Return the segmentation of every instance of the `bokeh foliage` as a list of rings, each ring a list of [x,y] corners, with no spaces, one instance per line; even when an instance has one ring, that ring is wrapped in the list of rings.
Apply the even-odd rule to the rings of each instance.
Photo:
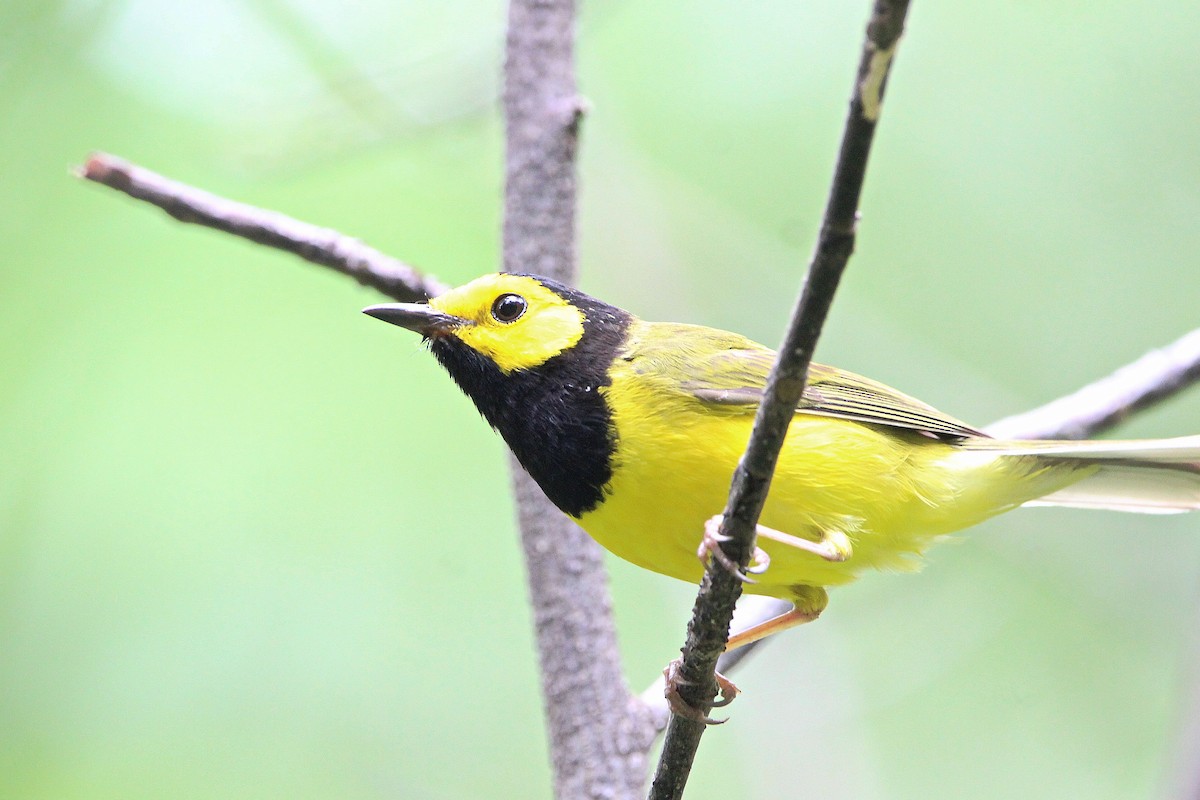
[[[533,797],[549,792],[535,666],[501,445],[412,339],[356,313],[376,295],[294,259],[173,221],[65,173],[91,149],[105,149],[211,190],[338,228],[455,282],[496,268],[502,133],[494,108],[505,9],[481,0],[421,2],[7,0],[0,9],[0,797],[22,798]],[[1116,3],[916,3],[867,180],[862,236],[819,355],[981,423],[1063,394],[1199,323],[1200,59],[1193,41],[1200,10],[1174,0],[1139,9]],[[733,722],[706,739],[688,797],[1147,797],[1166,790],[1193,656],[1200,532],[1197,521],[1030,510],[991,523],[936,551],[920,576],[875,576],[835,593],[827,618],[774,644],[742,672]],[[581,85],[595,108],[584,129],[581,250],[584,287],[647,317],[704,322],[778,340],[824,198],[866,9],[844,1],[586,3],[580,33]],[[645,686],[679,646],[693,589],[613,562],[613,589],[631,685]],[[1122,435],[1200,433],[1195,393],[1136,419]]]

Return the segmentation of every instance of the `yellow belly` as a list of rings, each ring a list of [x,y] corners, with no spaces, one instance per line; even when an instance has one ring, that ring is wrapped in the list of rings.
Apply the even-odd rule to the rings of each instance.
[[[830,562],[808,552],[759,539],[771,559],[770,568],[745,589],[749,592],[791,598],[797,586],[828,586],[849,582],[865,569],[913,569],[925,548],[938,538],[1073,482],[1077,476],[1027,457],[1008,457],[967,450],[927,437],[826,417],[798,415],[791,424],[760,524],[816,542],[828,530],[847,534],[854,552],[845,562]],[[608,392],[618,436],[618,457],[605,501],[578,521],[605,548],[638,566],[688,581],[699,581],[702,569],[696,554],[706,519],[722,512],[734,469],[749,439],[754,409],[716,407],[640,389],[636,384],[616,383]]]

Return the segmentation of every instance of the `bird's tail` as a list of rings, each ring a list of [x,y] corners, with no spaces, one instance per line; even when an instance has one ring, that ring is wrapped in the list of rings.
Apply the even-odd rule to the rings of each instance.
[[[1059,466],[1080,468],[1084,478],[1044,496],[1030,501],[1025,505],[1047,505],[1102,509],[1151,514],[1171,514],[1200,509],[1200,435],[1169,439],[1121,441],[1054,441],[1050,440],[1006,441],[979,439],[962,443],[967,449],[992,451],[999,455],[1033,457],[1050,467]]]

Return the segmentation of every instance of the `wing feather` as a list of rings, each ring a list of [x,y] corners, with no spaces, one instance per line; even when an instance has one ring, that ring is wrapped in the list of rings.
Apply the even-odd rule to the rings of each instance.
[[[985,433],[922,402],[882,384],[852,373],[815,363],[810,366],[808,384],[796,413],[825,416],[915,431],[935,437],[952,439],[986,437]],[[761,400],[775,353],[742,337],[729,335],[728,348],[715,351],[697,348],[686,366],[686,375],[681,375],[680,387],[703,402],[717,405],[756,407]]]

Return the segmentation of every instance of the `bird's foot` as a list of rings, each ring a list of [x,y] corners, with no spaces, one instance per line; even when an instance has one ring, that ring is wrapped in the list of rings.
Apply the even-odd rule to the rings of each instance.
[[[685,701],[679,693],[679,687],[691,683],[681,678],[680,671],[682,659],[675,659],[663,669],[664,683],[664,695],[673,714],[707,725],[723,724],[727,719],[715,719]],[[738,687],[718,672],[714,672],[714,677],[718,687],[719,698],[713,701],[712,708],[718,708],[729,705],[739,693]]]
[[[730,541],[731,537],[720,533],[720,526],[723,520],[723,515],[716,515],[705,523],[704,532],[697,556],[703,564],[707,564],[710,556],[716,560],[722,567],[745,583],[757,583],[748,574],[761,574],[766,571],[770,563],[770,557],[763,549],[756,547],[750,564],[743,571],[736,562],[729,558],[721,548],[721,543]]]

